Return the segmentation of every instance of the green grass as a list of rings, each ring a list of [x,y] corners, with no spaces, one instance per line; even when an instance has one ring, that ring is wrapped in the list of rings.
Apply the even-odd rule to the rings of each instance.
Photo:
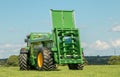
[[[70,70],[66,67],[68,66],[59,66],[59,71],[34,71],[36,70],[28,71],[21,71],[20,72],[19,67],[0,67],[0,77],[120,77],[120,65],[100,65],[102,66],[94,65],[94,66],[92,65],[90,66],[86,66],[85,65],[84,70]]]

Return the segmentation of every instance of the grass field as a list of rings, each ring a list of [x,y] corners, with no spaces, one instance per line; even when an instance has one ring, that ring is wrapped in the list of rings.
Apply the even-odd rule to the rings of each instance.
[[[21,71],[20,72],[19,67],[0,67],[0,77],[120,77],[120,65],[98,65],[100,66],[96,65],[92,65],[90,66],[85,66],[84,70],[70,70],[66,67],[68,66],[59,66],[58,71],[34,71],[36,70],[28,71]]]

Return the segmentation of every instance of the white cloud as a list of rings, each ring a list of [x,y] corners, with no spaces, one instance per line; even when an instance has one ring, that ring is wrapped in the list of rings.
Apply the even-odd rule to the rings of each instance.
[[[11,44],[5,43],[7,44],[0,44],[0,52],[11,51],[12,52],[16,50],[20,49],[20,48],[25,46],[25,44]]]
[[[94,49],[94,48],[98,50],[105,50],[110,48],[110,45],[106,42],[98,40],[95,42],[95,43],[90,46],[90,47]]]
[[[84,54],[90,56],[100,55],[104,56],[109,55],[114,55],[114,46],[116,50],[116,54],[119,55],[120,55],[120,39],[116,39],[118,40],[108,41],[96,40],[96,41],[91,43],[83,42],[81,44],[84,50]],[[99,51],[100,51],[100,52],[99,53]],[[104,52],[101,52],[102,51]]]
[[[84,48],[88,47],[88,44],[84,42],[81,42],[81,46]]]
[[[16,32],[16,29],[12,27],[9,27],[8,30],[8,32]]]
[[[112,46],[116,47],[120,47],[120,39],[116,39],[118,40],[115,40],[111,42],[112,44]]]
[[[113,19],[113,17],[109,17],[109,20],[112,21]]]
[[[88,28],[88,26],[80,24],[82,25],[78,26],[80,29],[84,29]]]
[[[24,45],[26,44],[16,44],[10,43],[6,43],[4,44],[0,44],[0,58],[6,58],[10,56],[11,55],[18,55],[21,48],[26,46]]]
[[[112,27],[112,31],[116,32],[120,32],[120,24],[118,24]]]

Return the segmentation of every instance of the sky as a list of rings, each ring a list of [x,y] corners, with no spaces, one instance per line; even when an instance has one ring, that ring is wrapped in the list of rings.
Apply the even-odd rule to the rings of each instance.
[[[51,18],[50,15],[50,9],[61,10],[74,10],[75,12],[75,17],[76,29],[77,27],[80,31],[80,40],[81,45],[84,49],[84,54],[87,56],[98,56],[96,55],[105,56],[116,55],[120,55],[120,8],[120,0],[73,0],[0,0],[0,58],[6,58],[10,56],[11,55],[18,55],[21,47],[25,47],[27,45],[24,43],[24,39],[27,37],[25,36],[31,33],[29,32],[51,32],[52,28]]]

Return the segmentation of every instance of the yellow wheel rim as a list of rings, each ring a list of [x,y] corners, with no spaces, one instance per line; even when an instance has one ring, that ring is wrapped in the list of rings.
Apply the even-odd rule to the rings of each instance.
[[[43,62],[43,58],[42,53],[40,53],[39,52],[38,57],[37,61],[38,59],[37,63],[38,61],[38,66],[41,67],[42,67]]]

